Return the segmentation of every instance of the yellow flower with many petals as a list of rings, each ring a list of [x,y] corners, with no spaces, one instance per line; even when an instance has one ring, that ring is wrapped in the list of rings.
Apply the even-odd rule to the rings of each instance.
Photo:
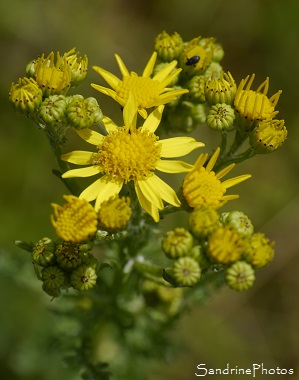
[[[174,90],[166,86],[180,73],[181,69],[174,70],[177,64],[177,61],[173,61],[166,66],[151,78],[152,73],[154,68],[157,56],[157,52],[154,52],[147,64],[141,76],[139,76],[134,72],[129,72],[127,68],[119,56],[115,55],[120,71],[123,77],[124,78],[120,79],[111,73],[97,66],[92,67],[96,72],[101,75],[106,82],[110,85],[111,89],[95,84],[91,84],[95,89],[111,97],[124,107],[128,99],[130,91],[132,92],[138,105],[138,111],[143,118],[147,118],[147,113],[146,109],[165,104],[175,100],[178,96],[188,92],[187,89]]]
[[[182,187],[182,193],[189,206],[193,208],[204,205],[208,205],[217,209],[223,206],[228,200],[232,200],[238,198],[238,195],[224,195],[227,189],[251,177],[251,175],[241,175],[237,177],[229,179],[223,182],[220,181],[228,172],[232,170],[235,164],[231,164],[216,174],[212,170],[216,162],[220,152],[220,148],[217,148],[215,152],[210,159],[205,168],[204,165],[207,160],[209,154],[201,154],[195,163],[192,171],[185,176]]]
[[[164,106],[160,105],[148,116],[140,128],[136,128],[137,118],[137,104],[134,97],[131,93],[123,110],[124,126],[119,128],[109,117],[104,117],[102,121],[108,133],[106,136],[89,129],[80,130],[76,131],[83,139],[97,147],[97,152],[75,151],[63,155],[62,159],[70,163],[81,165],[89,165],[88,167],[70,170],[63,174],[62,178],[81,177],[87,177],[95,175],[102,176],[89,186],[80,194],[80,198],[92,201],[96,199],[95,208],[97,212],[102,202],[119,193],[125,183],[133,181],[137,197],[143,209],[151,215],[156,222],[159,220],[159,210],[164,209],[163,200],[179,208],[180,202],[174,190],[154,173],[155,169],[168,173],[176,173],[187,172],[193,169],[193,165],[177,160],[162,160],[162,158],[171,158],[184,156],[197,148],[205,145],[190,137],[176,137],[163,140],[159,140],[155,132],[161,120]]]

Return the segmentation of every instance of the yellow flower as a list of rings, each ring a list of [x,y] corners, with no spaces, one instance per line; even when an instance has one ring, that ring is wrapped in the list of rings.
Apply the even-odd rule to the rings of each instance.
[[[136,129],[137,111],[137,104],[131,93],[125,106],[123,114],[124,120],[124,127],[118,127],[109,117],[104,117],[102,121],[108,133],[106,136],[89,129],[80,130],[76,131],[83,139],[97,147],[97,152],[74,151],[62,156],[63,160],[79,165],[90,165],[85,168],[71,170],[63,174],[62,178],[81,177],[87,177],[95,175],[103,175],[89,186],[80,194],[80,198],[90,201],[96,199],[95,208],[97,212],[102,202],[119,193],[125,183],[133,181],[138,199],[143,209],[151,215],[156,222],[159,220],[159,210],[164,209],[163,200],[177,207],[181,205],[174,190],[153,173],[155,169],[168,173],[178,173],[191,171],[193,166],[179,160],[162,160],[161,158],[181,157],[204,145],[190,137],[179,137],[171,138],[160,141],[154,133],[162,118],[163,105],[158,106],[147,118],[142,127]]]
[[[219,180],[232,170],[235,165],[233,163],[216,174],[212,170],[216,162],[220,152],[220,148],[217,148],[215,152],[210,159],[206,167],[203,166],[207,160],[209,154],[201,154],[195,163],[192,171],[187,174],[183,182],[182,189],[183,195],[190,207],[194,208],[203,205],[209,205],[215,208],[220,208],[229,200],[235,199],[239,197],[238,195],[224,195],[227,189],[251,177],[252,176],[248,174],[229,179],[223,182]]]
[[[131,217],[132,212],[130,206],[130,197],[125,197],[119,198],[118,196],[114,196],[103,202],[102,203],[98,213],[99,217],[100,226],[104,228],[107,231],[113,232],[124,229],[127,225]]]
[[[62,206],[54,203],[51,204],[54,209],[54,216],[51,214],[51,220],[53,225],[56,230],[57,235],[66,241],[75,242],[81,242],[87,239],[96,232],[97,226],[97,215],[93,207],[84,199],[80,199],[71,195],[65,195],[64,199],[68,202]]]
[[[144,118],[148,117],[146,109],[168,103],[176,99],[178,96],[188,92],[186,89],[174,90],[166,87],[180,73],[181,69],[173,70],[177,66],[177,61],[173,61],[166,66],[151,78],[151,75],[156,61],[157,53],[154,51],[141,76],[139,76],[134,72],[129,72],[127,68],[119,56],[115,55],[120,71],[123,77],[124,78],[120,79],[111,73],[97,66],[92,67],[96,72],[101,75],[106,82],[110,85],[111,89],[95,84],[91,84],[92,87],[101,92],[111,97],[124,107],[128,99],[130,91],[132,92],[138,105],[138,113]]]
[[[46,97],[50,95],[56,94],[60,94],[65,95],[70,88],[71,76],[71,67],[67,62],[67,58],[65,57],[62,59],[58,51],[57,55],[56,64],[54,61],[54,52],[51,52],[45,59],[44,54],[36,61],[35,66],[35,74],[34,72],[35,79],[38,85],[42,90]]]
[[[248,83],[249,75],[242,80],[237,90],[235,98],[234,103],[235,108],[240,117],[239,123],[241,127],[246,126],[244,127],[250,128],[255,125],[255,122],[264,120],[269,119],[273,119],[275,115],[277,115],[279,111],[275,111],[275,108],[278,102],[280,95],[282,91],[281,90],[276,93],[270,98],[267,97],[269,86],[269,78],[267,77],[265,81],[260,85],[256,91],[250,89],[256,74],[253,74]]]

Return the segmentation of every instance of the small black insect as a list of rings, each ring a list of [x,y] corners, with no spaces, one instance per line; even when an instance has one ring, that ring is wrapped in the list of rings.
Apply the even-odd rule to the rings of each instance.
[[[190,58],[187,58],[186,65],[189,66],[195,65],[195,64],[199,62],[200,58],[199,56],[194,56]]]

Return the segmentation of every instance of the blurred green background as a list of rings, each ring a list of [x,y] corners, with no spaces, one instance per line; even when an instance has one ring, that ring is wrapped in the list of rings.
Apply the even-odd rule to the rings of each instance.
[[[298,24],[299,4],[298,0],[153,0],[144,2],[135,0],[53,0],[49,2],[38,0],[0,2],[1,64],[0,77],[1,115],[0,142],[1,176],[0,221],[0,298],[1,302],[0,323],[0,375],[5,380],[62,379],[77,378],[62,366],[54,338],[64,326],[57,326],[48,310],[49,298],[40,293],[28,256],[14,246],[14,240],[19,239],[35,241],[44,236],[54,236],[49,218],[51,202],[60,202],[64,188],[51,173],[55,163],[45,137],[29,120],[15,114],[8,100],[8,91],[11,83],[24,75],[26,63],[44,52],[56,51],[65,52],[74,47],[89,57],[90,66],[99,65],[119,75],[113,54],[118,52],[130,70],[141,71],[152,52],[155,36],[163,30],[180,33],[185,42],[199,35],[206,37],[213,36],[222,43],[226,54],[222,62],[224,69],[230,71],[238,83],[246,74],[256,73],[255,87],[270,76],[270,96],[281,88],[283,92],[278,105],[280,119],[285,119],[289,134],[288,140],[280,150],[270,155],[258,156],[234,169],[233,174],[252,173],[254,178],[238,187],[239,199],[226,207],[231,210],[239,209],[248,214],[255,226],[276,241],[276,258],[270,266],[258,271],[256,284],[249,292],[240,294],[224,288],[203,307],[196,307],[187,313],[172,335],[182,343],[179,355],[175,360],[155,366],[151,371],[151,379],[189,380],[195,377],[194,372],[198,363],[205,363],[212,368],[225,366],[228,361],[232,366],[247,367],[254,363],[262,363],[269,368],[295,368],[299,374],[299,331],[298,327],[299,313],[298,293],[299,289],[299,233],[298,160],[299,117],[298,96],[299,28]],[[97,74],[90,70],[87,79],[78,89],[84,96],[96,96],[105,113],[111,116],[112,102],[91,88],[88,83],[100,81]],[[196,132],[198,139],[206,142],[207,148],[215,147],[219,137],[201,130]]]

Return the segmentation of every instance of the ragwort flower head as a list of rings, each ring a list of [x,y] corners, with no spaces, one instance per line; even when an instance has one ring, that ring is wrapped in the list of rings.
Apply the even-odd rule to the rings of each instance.
[[[96,146],[97,152],[74,151],[62,156],[65,161],[79,165],[90,165],[87,167],[68,171],[62,175],[63,178],[80,177],[87,177],[95,175],[102,176],[89,186],[80,194],[80,198],[92,201],[96,199],[95,208],[97,212],[102,203],[111,197],[117,195],[126,183],[133,181],[136,193],[142,208],[152,216],[155,221],[159,221],[159,210],[164,209],[163,200],[177,207],[181,205],[174,190],[163,181],[154,173],[155,169],[169,173],[180,173],[189,171],[194,167],[182,161],[172,160],[164,160],[160,158],[170,158],[183,156],[204,145],[190,137],[179,137],[171,138],[160,141],[154,133],[160,123],[164,106],[160,104],[146,119],[142,127],[136,129],[137,113],[137,104],[132,93],[124,108],[124,127],[118,127],[109,117],[104,117],[102,121],[108,133],[106,136],[89,129],[76,131],[84,140]]]
[[[157,56],[157,52],[154,52],[147,64],[141,76],[138,75],[134,72],[129,72],[127,68],[119,56],[115,55],[119,68],[123,77],[124,78],[120,79],[111,73],[97,66],[92,67],[96,72],[101,75],[106,82],[110,85],[111,89],[95,84],[91,84],[93,88],[111,97],[124,107],[128,99],[130,91],[132,92],[136,100],[138,107],[138,111],[143,118],[147,118],[147,113],[146,109],[165,104],[175,100],[178,96],[188,92],[186,89],[174,90],[167,87],[173,80],[180,73],[181,69],[173,70],[177,65],[177,61],[173,61],[166,66],[151,78],[152,73],[154,68]]]
[[[220,148],[217,148],[215,152],[210,159],[205,168],[204,165],[208,159],[208,154],[201,154],[198,158],[193,167],[193,170],[188,173],[183,181],[182,190],[183,195],[188,205],[193,208],[204,205],[208,205],[217,209],[223,206],[228,200],[232,200],[238,198],[238,195],[224,195],[227,189],[251,177],[251,175],[243,175],[221,182],[220,179],[224,177],[228,172],[232,170],[235,164],[232,164],[218,172],[217,174],[212,170],[216,162],[220,152]]]
[[[258,122],[269,119],[273,119],[277,115],[279,111],[274,111],[282,91],[281,90],[276,93],[270,98],[267,97],[269,86],[269,78],[267,77],[265,81],[258,87],[256,91],[251,90],[251,86],[255,77],[254,73],[249,80],[249,75],[244,79],[241,82],[237,90],[234,102],[234,105],[238,116],[237,120],[240,130],[252,130],[256,126]]]

